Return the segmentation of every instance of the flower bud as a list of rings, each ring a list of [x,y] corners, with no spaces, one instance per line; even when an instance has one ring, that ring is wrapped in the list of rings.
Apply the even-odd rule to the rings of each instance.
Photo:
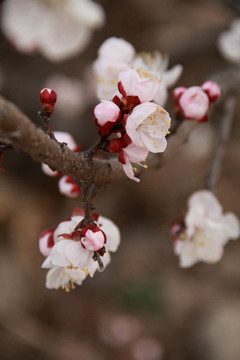
[[[49,254],[51,250],[54,245],[53,235],[55,230],[55,228],[53,229],[48,229],[46,230],[40,235],[39,240],[39,247],[41,254],[47,257]]]
[[[90,225],[84,229],[83,228],[81,242],[84,248],[85,248],[90,251],[97,251],[101,249],[104,245],[106,242],[106,236],[104,232],[95,224],[91,225]]]
[[[77,184],[76,183],[72,177],[68,176],[62,176],[58,184],[60,193],[69,197],[74,198],[78,196],[81,192],[81,189],[79,185]]]
[[[111,130],[116,123],[120,118],[121,114],[121,110],[119,108],[114,102],[106,100],[102,100],[94,109],[95,121],[96,124],[99,128],[101,135],[105,135],[109,134]]]
[[[201,86],[202,90],[208,95],[210,102],[214,102],[221,94],[221,88],[215,82],[211,81],[205,81]]]
[[[177,116],[183,116],[189,120],[196,120],[202,122],[207,120],[207,112],[209,108],[210,103],[208,95],[204,92],[202,88],[198,86],[194,86],[187,89],[181,87],[174,90],[173,95],[175,102],[175,111]]]
[[[40,96],[40,100],[42,107],[42,112],[50,116],[52,113],[54,109],[55,104],[57,100],[57,95],[55,91],[51,89],[47,88],[45,88],[41,90],[39,94]]]

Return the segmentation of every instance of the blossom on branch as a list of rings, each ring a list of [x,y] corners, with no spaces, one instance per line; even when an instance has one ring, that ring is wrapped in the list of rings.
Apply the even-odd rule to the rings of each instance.
[[[140,179],[134,176],[134,171],[138,170],[136,168],[132,166],[131,162],[135,163],[144,167],[147,168],[147,165],[142,165],[141,162],[146,160],[145,159],[147,158],[149,151],[144,147],[139,147],[135,145],[131,143],[126,147],[122,148],[122,149],[119,156],[119,160],[123,165],[123,169],[125,173],[130,179],[135,181],[139,183]]]
[[[114,37],[111,37],[103,42],[98,51],[98,57],[93,64],[93,69],[96,80],[97,95],[100,100],[111,100],[115,94],[117,86],[119,73],[122,71],[129,69],[133,61],[135,54],[135,49],[130,43],[123,39]]]
[[[182,72],[182,65],[175,65],[171,70],[167,70],[168,64],[168,57],[158,52],[136,54],[134,47],[128,42],[121,38],[111,37],[103,42],[98,51],[98,57],[93,64],[93,69],[97,84],[97,95],[99,99],[111,100],[116,94],[116,86],[119,80],[119,76],[120,72],[130,69],[138,70],[140,77],[145,77],[145,75],[151,73],[156,78],[160,79],[161,83],[156,92],[155,97],[150,100],[143,100],[145,101],[149,101],[153,100],[160,105],[164,106],[167,100],[168,92],[167,94],[167,89],[175,84]]]
[[[99,104],[94,108],[95,122],[98,127],[99,131],[101,135],[108,135],[116,123],[120,120],[121,112],[120,108],[113,102],[111,101],[106,100],[102,100],[100,104]]]
[[[185,268],[193,265],[199,261],[210,263],[214,263],[220,260],[223,254],[223,249],[224,247],[230,239],[237,239],[240,235],[240,230],[239,221],[235,214],[230,212],[223,214],[222,207],[213,193],[207,190],[201,190],[192,194],[188,201],[188,210],[184,220],[173,224],[171,231],[171,233],[174,243],[174,248],[176,255],[178,255],[180,259],[180,266]]]
[[[229,30],[222,33],[220,35],[218,39],[218,47],[223,57],[228,61],[238,64],[240,63],[240,18],[237,18],[232,22]]]
[[[173,92],[173,97],[175,101],[175,112],[177,117],[184,117],[189,120],[196,120],[200,122],[204,122],[208,120],[207,117],[207,113],[209,109],[211,103],[215,101],[221,94],[221,90],[219,86],[215,83],[211,81],[207,81],[200,86],[193,86],[188,88],[182,87],[175,88]]]
[[[79,52],[84,50],[91,38],[93,30],[103,26],[105,17],[103,10],[100,5],[89,0],[27,0],[6,0],[2,5],[2,18],[1,20],[3,32],[16,47],[20,51],[27,53],[38,51],[50,61],[62,61],[74,56]]]
[[[104,268],[110,263],[110,252],[115,252],[120,242],[120,234],[116,225],[110,220],[94,213],[94,224],[85,225],[84,220],[85,212],[81,209],[75,208],[71,219],[60,222],[53,234],[54,245],[51,250],[48,256],[41,267],[50,269],[47,274],[46,285],[47,288],[57,288],[61,287],[69,291],[76,284],[80,285],[88,274],[92,277],[99,267],[99,264],[95,257],[97,253]]]
[[[128,99],[128,97],[138,97],[140,103],[145,102],[152,101],[158,92],[160,87],[160,79],[157,74],[145,70],[137,69],[130,69],[125,71],[120,72],[118,80],[118,88],[120,92],[124,99]]]
[[[148,102],[139,105],[134,108],[132,112],[128,117],[126,123],[126,132],[132,141],[136,146],[145,148],[149,151],[154,153],[163,152],[166,148],[167,145],[166,136],[169,132],[168,130],[171,123],[171,119],[168,113],[161,107],[154,103]]]
[[[162,106],[166,104],[168,96],[168,88],[172,87],[178,80],[182,73],[183,69],[182,65],[179,64],[174,66],[172,69],[168,70],[168,64],[169,60],[167,55],[162,55],[160,52],[156,51],[152,53],[145,53],[145,52],[138,54],[134,60],[133,65],[134,67],[153,72],[153,73],[157,74],[161,81],[160,87],[154,99],[153,98],[154,102]]]
[[[166,148],[167,143],[166,139],[166,135],[170,133],[168,130],[171,123],[171,119],[167,111],[157,104],[152,102],[158,92],[160,84],[159,78],[156,74],[139,70],[129,69],[120,73],[118,85],[119,93],[114,97],[112,101],[104,100],[94,108],[95,122],[104,141],[104,150],[115,153],[119,153],[119,160],[123,165],[123,170],[130,179],[139,182],[140,180],[133,175],[137,168],[132,168],[132,162],[141,165],[140,163],[146,159],[149,151],[154,153],[163,152]],[[117,138],[105,139],[113,133],[117,136]]]

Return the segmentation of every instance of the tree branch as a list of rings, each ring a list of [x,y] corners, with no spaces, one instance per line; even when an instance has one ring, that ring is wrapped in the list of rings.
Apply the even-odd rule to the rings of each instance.
[[[208,175],[206,181],[206,188],[214,192],[218,180],[221,169],[222,161],[224,156],[226,145],[229,139],[230,134],[236,105],[236,100],[235,96],[230,96],[226,98],[219,110],[221,113],[218,136],[215,147]]]
[[[97,185],[106,185],[126,178],[121,165],[118,160],[114,158],[107,160],[103,160],[97,159],[92,161],[94,165],[90,166],[87,158],[88,154],[84,152],[74,153],[70,150],[66,144],[57,142],[49,138],[47,134],[30,121],[28,117],[21,112],[16,106],[2,97],[0,97],[0,137],[29,155],[33,160],[47,164],[53,170],[60,172],[64,175],[68,175],[74,178],[77,183],[82,183],[86,181],[90,178],[94,178]]]

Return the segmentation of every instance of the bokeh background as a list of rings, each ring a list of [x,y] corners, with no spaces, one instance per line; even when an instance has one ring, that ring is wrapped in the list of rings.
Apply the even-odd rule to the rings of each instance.
[[[170,224],[184,214],[187,199],[194,190],[203,188],[211,159],[218,120],[215,116],[213,121],[195,130],[188,141],[157,171],[145,171],[138,185],[128,180],[121,184],[115,184],[103,190],[95,200],[96,211],[113,220],[120,227],[122,240],[120,247],[106,271],[86,280],[82,286],[69,293],[59,290],[49,290],[45,288],[45,270],[41,269],[43,258],[38,249],[38,236],[44,229],[56,226],[60,220],[69,216],[74,206],[81,206],[81,199],[69,199],[59,194],[56,179],[48,178],[42,173],[40,165],[19,151],[7,151],[2,164],[6,171],[0,175],[0,359],[86,360],[240,360],[239,338],[240,334],[240,243],[232,241],[226,247],[224,257],[216,265],[198,264],[189,269],[181,269],[174,254],[169,232]],[[35,123],[41,126],[37,113],[40,107],[38,93],[50,75],[60,73],[80,79],[88,88],[89,67],[96,57],[98,48],[105,39],[111,36],[123,37],[134,45],[137,51],[148,51],[157,50],[170,55],[170,67],[180,62],[184,67],[184,72],[177,85],[188,86],[200,84],[210,76],[221,73],[232,66],[220,56],[216,43],[219,33],[228,28],[231,20],[239,16],[238,1],[156,0],[101,0],[106,12],[106,26],[94,34],[93,40],[82,54],[62,63],[51,63],[39,55],[26,55],[18,53],[5,37],[0,34],[0,67],[2,83],[1,94],[18,105]],[[239,104],[230,140],[227,148],[217,190],[217,194],[225,210],[230,210],[240,216],[239,159]],[[78,113],[70,117],[54,114],[53,129],[71,132],[78,143],[87,149],[97,138],[92,112],[95,99],[82,106]],[[166,109],[173,114],[172,102],[170,98]]]

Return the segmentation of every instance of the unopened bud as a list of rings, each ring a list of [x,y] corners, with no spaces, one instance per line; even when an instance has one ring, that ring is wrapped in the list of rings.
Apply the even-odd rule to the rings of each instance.
[[[101,249],[104,245],[106,242],[106,236],[104,232],[95,224],[91,225],[90,225],[87,227],[82,231],[82,235],[81,242],[84,248],[88,249],[90,251],[97,251]]]
[[[221,88],[215,82],[211,81],[205,81],[201,86],[202,90],[208,95],[210,102],[214,102],[221,94]]]
[[[120,118],[121,114],[121,110],[120,109],[114,102],[106,100],[103,100],[94,108],[95,122],[99,129],[99,131],[101,135],[105,135],[109,134],[112,129],[116,123],[117,123]]]
[[[52,113],[54,109],[55,104],[57,100],[57,95],[55,91],[51,89],[47,88],[45,88],[41,90],[39,96],[40,94],[40,100],[42,107],[42,112],[45,114],[50,116]]]
[[[50,253],[51,250],[54,245],[53,235],[55,230],[55,228],[53,229],[48,229],[41,234],[39,238],[39,247],[41,254],[47,257]]]

